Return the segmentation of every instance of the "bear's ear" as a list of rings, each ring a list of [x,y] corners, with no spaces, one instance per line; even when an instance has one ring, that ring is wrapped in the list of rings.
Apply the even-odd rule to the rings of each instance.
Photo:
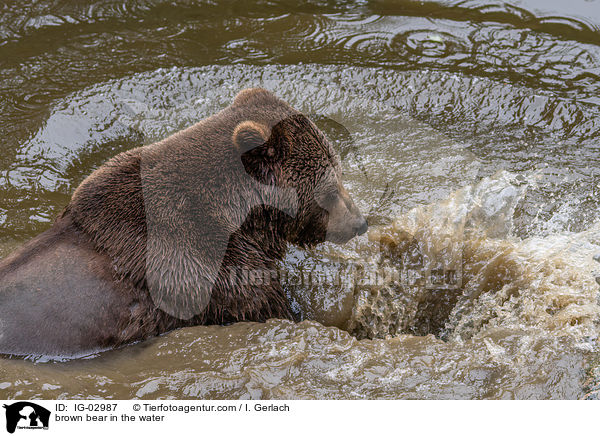
[[[268,141],[270,134],[269,128],[263,124],[253,121],[244,121],[239,124],[235,128],[232,136],[232,140],[237,150],[241,155],[251,150],[263,145]]]
[[[234,99],[233,104],[235,106],[237,106],[245,104],[252,100],[252,99],[261,97],[266,98],[274,98],[273,94],[267,90],[262,88],[248,88],[239,92]]]
[[[253,121],[242,121],[235,129],[233,135],[233,141],[246,171],[250,175],[263,184],[273,185],[277,184],[282,174],[282,163],[285,159],[289,150],[288,142],[282,130],[282,126],[277,125],[271,130],[264,125]]]

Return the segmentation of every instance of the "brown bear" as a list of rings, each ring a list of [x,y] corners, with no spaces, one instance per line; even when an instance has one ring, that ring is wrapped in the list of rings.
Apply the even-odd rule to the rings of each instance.
[[[367,230],[367,222],[342,186],[340,160],[326,137],[308,118],[266,90],[257,88],[241,91],[227,109],[157,143],[130,150],[114,157],[85,179],[53,226],[0,263],[0,353],[70,356],[122,345],[184,326],[266,320],[270,318],[294,318],[276,272],[289,242],[306,247],[326,240],[342,243]]]

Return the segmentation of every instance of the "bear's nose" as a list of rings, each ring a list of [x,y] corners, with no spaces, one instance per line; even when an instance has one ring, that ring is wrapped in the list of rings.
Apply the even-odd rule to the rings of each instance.
[[[358,221],[356,225],[354,230],[356,235],[360,235],[364,234],[367,230],[368,228],[368,224],[367,220],[363,217],[361,216]]]

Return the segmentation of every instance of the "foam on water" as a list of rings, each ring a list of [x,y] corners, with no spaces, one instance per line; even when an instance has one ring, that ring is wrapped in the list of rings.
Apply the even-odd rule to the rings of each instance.
[[[521,239],[513,234],[513,219],[517,205],[535,182],[537,175],[533,173],[527,178],[503,171],[457,191],[444,200],[413,209],[395,219],[392,224],[371,229],[368,242],[359,238],[350,249],[341,250],[331,246],[317,250],[311,268],[339,267],[338,263],[324,262],[323,257],[345,256],[348,262],[356,262],[361,268],[381,272],[377,280],[357,280],[346,288],[320,286],[321,294],[315,300],[314,289],[303,295],[306,286],[299,287],[292,297],[300,306],[300,310],[327,302],[323,322],[343,327],[358,337],[381,338],[407,333],[423,335],[432,334],[451,342],[459,342],[469,339],[481,340],[511,331],[525,331],[535,335],[566,336],[578,344],[595,344],[599,331],[600,320],[599,289],[594,280],[595,263],[591,257],[600,250],[598,225],[579,233],[566,232]],[[311,269],[310,262],[306,259],[298,266],[297,255],[289,258],[287,268]],[[315,310],[308,309],[312,318],[320,316]],[[338,308],[338,317],[331,315],[334,307]],[[396,277],[388,271],[397,271]]]

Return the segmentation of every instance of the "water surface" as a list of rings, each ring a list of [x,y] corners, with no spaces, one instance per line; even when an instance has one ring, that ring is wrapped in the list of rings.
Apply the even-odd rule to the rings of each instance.
[[[281,267],[290,273],[285,286],[296,309],[306,320],[296,325],[284,320],[182,329],[139,344],[72,361],[4,359],[0,362],[0,397],[22,398],[581,398],[598,389],[597,340],[600,329],[599,288],[592,275],[600,268],[591,258],[600,251],[600,99],[600,5],[597,1],[429,2],[266,2],[110,1],[9,2],[0,7],[0,128],[0,257],[49,227],[81,180],[110,157],[133,147],[154,142],[226,107],[241,88],[263,85],[315,119],[340,151],[349,191],[371,222],[371,232],[342,247],[325,244],[310,252],[292,248]],[[345,269],[355,273],[387,269],[404,272],[401,281],[301,282],[303,273]],[[432,283],[432,271],[455,274]]]

